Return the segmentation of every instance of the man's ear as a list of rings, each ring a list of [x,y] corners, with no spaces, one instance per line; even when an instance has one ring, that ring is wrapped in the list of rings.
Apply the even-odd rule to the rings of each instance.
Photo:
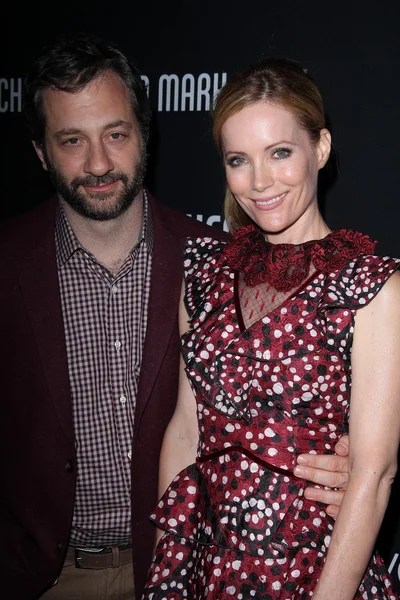
[[[47,171],[48,169],[44,154],[43,149],[41,145],[34,141],[32,141],[33,146],[41,162],[43,169]]]
[[[331,151],[331,133],[325,128],[320,131],[320,138],[317,144],[318,168],[321,169],[324,167],[329,158]]]

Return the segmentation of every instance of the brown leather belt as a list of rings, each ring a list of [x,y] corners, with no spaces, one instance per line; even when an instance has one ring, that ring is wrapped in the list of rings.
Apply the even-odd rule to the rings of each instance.
[[[95,569],[118,568],[118,567],[132,562],[132,546],[116,546],[97,550],[87,550],[70,547],[68,549],[66,557],[66,563],[74,564],[76,568],[91,569]]]

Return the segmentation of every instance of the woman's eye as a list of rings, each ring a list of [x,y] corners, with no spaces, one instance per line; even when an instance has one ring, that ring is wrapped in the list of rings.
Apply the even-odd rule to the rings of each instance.
[[[245,163],[245,158],[241,156],[233,156],[229,158],[228,158],[226,162],[227,162],[227,165],[234,168],[234,167],[238,167]]]
[[[292,150],[288,148],[278,148],[274,150],[273,153],[274,158],[281,159],[289,158],[292,153]]]

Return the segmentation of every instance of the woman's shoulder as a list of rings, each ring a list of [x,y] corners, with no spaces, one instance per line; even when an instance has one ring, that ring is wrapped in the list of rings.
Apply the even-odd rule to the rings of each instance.
[[[198,312],[204,301],[204,298],[212,287],[218,284],[221,279],[225,282],[229,279],[231,273],[226,271],[226,259],[224,252],[227,242],[209,237],[199,237],[195,238],[187,238],[184,253],[183,264],[185,288],[184,301],[188,316],[192,320]]]
[[[220,261],[227,243],[226,241],[210,237],[187,237],[184,249],[183,263],[185,276],[189,276],[207,271],[217,266]]]
[[[349,308],[356,309],[366,305],[380,292],[388,281],[395,274],[393,281],[390,286],[395,288],[399,286],[400,276],[398,270],[400,267],[400,259],[387,256],[381,256],[373,254],[361,254],[348,262],[340,269],[329,274],[327,281],[327,293],[325,297],[330,303],[345,306]]]

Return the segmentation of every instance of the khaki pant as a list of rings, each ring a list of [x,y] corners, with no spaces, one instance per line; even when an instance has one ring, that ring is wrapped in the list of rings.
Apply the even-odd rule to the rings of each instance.
[[[135,600],[133,580],[133,567],[132,563],[127,564],[115,568],[97,569],[88,569],[76,568],[73,562],[66,560],[56,584],[41,597],[41,599],[50,600]]]

